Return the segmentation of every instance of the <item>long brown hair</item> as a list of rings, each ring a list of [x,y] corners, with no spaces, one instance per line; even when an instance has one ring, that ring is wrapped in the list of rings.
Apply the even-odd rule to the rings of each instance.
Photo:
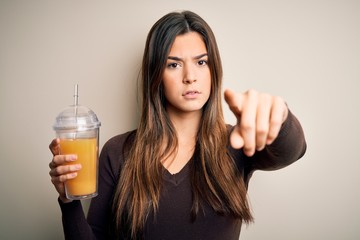
[[[209,99],[203,108],[202,120],[198,131],[195,148],[196,160],[192,164],[192,172],[191,179],[192,183],[193,203],[191,214],[195,219],[204,202],[208,203],[216,212],[233,216],[239,218],[245,222],[251,222],[252,218],[246,195],[246,188],[243,178],[237,169],[234,161],[230,155],[227,148],[229,135],[223,116],[221,100],[222,67],[219,52],[213,32],[206,22],[198,15],[189,11],[169,13],[156,22],[149,32],[146,42],[142,65],[142,109],[140,123],[132,142],[123,167],[115,194],[114,203],[116,226],[128,226],[131,236],[135,237],[143,228],[148,215],[152,211],[157,212],[162,182],[163,169],[161,161],[176,151],[178,142],[175,129],[166,112],[166,101],[163,90],[162,77],[168,55],[176,36],[194,31],[200,34],[205,42],[208,53],[208,62],[211,73],[211,91]],[[165,148],[163,142],[167,143]]]

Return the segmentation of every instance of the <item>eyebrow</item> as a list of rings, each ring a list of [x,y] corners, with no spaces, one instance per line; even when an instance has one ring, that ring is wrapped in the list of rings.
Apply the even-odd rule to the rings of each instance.
[[[168,56],[168,59],[178,61],[183,61],[183,59],[179,57],[173,56]],[[198,55],[193,58],[194,59],[199,59],[203,58],[203,57],[208,55],[207,53],[203,53],[203,54]]]

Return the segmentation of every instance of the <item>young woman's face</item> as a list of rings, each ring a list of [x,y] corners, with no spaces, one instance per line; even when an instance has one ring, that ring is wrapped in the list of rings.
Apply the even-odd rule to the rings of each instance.
[[[169,54],[163,76],[164,93],[168,103],[167,106],[167,111],[177,113],[187,113],[196,111],[200,112],[202,108],[209,98],[211,87],[211,74],[208,64],[208,59],[207,50],[204,42],[199,34],[195,32],[191,32],[176,37]]]

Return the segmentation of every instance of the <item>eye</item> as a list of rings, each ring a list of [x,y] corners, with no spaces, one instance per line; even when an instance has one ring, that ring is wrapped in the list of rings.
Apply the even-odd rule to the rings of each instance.
[[[207,61],[205,60],[199,60],[198,63],[198,65],[203,66],[207,65]]]
[[[167,64],[167,67],[170,68],[176,68],[180,67],[180,64],[179,64],[175,62]]]

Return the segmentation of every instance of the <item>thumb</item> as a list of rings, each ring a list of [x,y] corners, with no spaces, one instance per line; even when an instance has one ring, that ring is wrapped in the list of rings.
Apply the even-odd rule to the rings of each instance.
[[[59,146],[60,142],[60,139],[58,138],[54,139],[53,139],[49,146],[50,151],[51,151],[54,156],[59,154],[60,152]]]
[[[242,136],[241,137],[240,128],[238,125],[236,125],[231,133],[230,138],[230,142],[231,146],[235,149],[239,149],[243,147],[244,145],[244,140]]]

